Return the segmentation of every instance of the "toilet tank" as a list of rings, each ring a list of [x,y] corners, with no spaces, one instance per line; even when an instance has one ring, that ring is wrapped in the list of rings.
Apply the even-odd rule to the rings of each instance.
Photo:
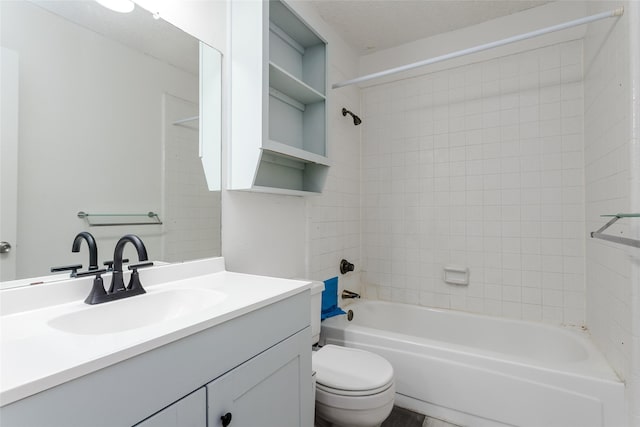
[[[311,322],[312,345],[318,343],[319,339],[321,324],[322,291],[324,290],[324,282],[314,281],[311,286],[311,294],[310,298],[311,302],[311,309],[310,311],[311,315],[310,324]]]

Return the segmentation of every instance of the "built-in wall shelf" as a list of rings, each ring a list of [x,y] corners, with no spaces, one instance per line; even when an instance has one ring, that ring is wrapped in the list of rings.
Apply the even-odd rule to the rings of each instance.
[[[231,165],[229,169],[229,189],[301,195],[322,193],[330,164],[327,151],[326,132],[326,41],[282,0],[258,2],[231,2],[231,96]]]
[[[310,104],[318,102],[322,102],[326,99],[324,95],[289,73],[275,64],[271,62],[269,64],[269,81],[270,87],[286,95],[302,104]]]
[[[257,192],[273,194],[278,194],[292,196],[308,196],[319,195],[321,192],[301,191],[289,189],[281,189],[273,187],[264,187],[255,185],[251,190],[253,192]]]
[[[330,162],[328,158],[315,153],[294,147],[277,141],[267,140],[263,145],[263,149],[284,156],[296,159],[305,163],[316,163],[320,165],[330,166]]]
[[[273,193],[280,194],[290,194],[301,195],[305,192],[314,193],[321,193],[328,171],[328,166],[299,159],[285,155],[281,153],[267,150],[262,150],[260,161],[254,182],[254,187],[260,187],[260,192],[267,192],[266,190],[270,188],[274,190]]]

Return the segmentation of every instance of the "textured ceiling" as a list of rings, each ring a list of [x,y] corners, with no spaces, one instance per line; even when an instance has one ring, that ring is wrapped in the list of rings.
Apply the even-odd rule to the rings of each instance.
[[[362,54],[397,46],[408,42],[466,27],[548,3],[550,1],[514,0],[310,0],[323,19],[333,27],[344,40]]]

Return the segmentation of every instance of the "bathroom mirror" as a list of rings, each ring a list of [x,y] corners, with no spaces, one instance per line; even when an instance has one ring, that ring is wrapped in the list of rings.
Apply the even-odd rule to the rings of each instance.
[[[145,241],[150,260],[176,262],[220,255],[220,92],[221,54],[138,6],[129,14],[113,12],[92,1],[19,1],[0,1],[2,85],[2,153],[2,188],[0,240],[10,242],[10,252],[0,254],[0,281],[37,277],[39,281],[66,278],[68,274],[51,276],[50,267],[79,263],[88,268],[88,249],[83,242],[79,253],[71,253],[72,240],[79,231],[89,231],[97,239],[99,263],[112,259],[114,245],[123,234],[135,233]],[[127,246],[125,256],[135,263],[138,255]],[[79,212],[89,213],[89,217],[78,217]]]

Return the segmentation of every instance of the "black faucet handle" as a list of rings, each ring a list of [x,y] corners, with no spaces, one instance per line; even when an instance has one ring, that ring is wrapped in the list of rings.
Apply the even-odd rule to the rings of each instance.
[[[150,267],[154,265],[154,263],[149,261],[150,262],[145,262],[134,264],[129,265],[128,268],[130,270],[134,270],[134,271],[140,268]]]
[[[146,292],[141,285],[138,270],[138,268],[141,268],[153,266],[153,262],[143,262],[135,264],[128,266],[128,269],[133,271],[132,272],[129,283],[126,289],[130,292],[132,291],[137,294]]]
[[[345,274],[351,271],[354,271],[355,266],[351,263],[346,260],[347,259],[342,259],[340,263],[340,270],[341,274]]]
[[[76,273],[76,277],[94,276],[98,277],[103,274],[107,272],[107,270],[105,269],[94,270],[96,269],[92,270],[89,270],[84,272]]]
[[[53,272],[51,273],[56,272],[71,271],[70,277],[76,277],[77,275],[77,270],[81,269],[83,265],[79,264],[75,264],[77,265],[60,266],[56,267],[51,267],[50,271]]]
[[[92,289],[90,293],[85,300],[85,303],[92,305],[107,301],[108,296],[107,295],[101,275],[108,271],[105,269],[98,270],[92,270],[85,272],[79,273],[78,276],[87,276],[94,275],[95,277],[93,282]]]
[[[113,260],[109,260],[104,262],[103,265],[107,266],[107,271],[112,271],[114,262]],[[129,261],[129,259],[123,259],[122,262],[124,263],[128,263]]]

